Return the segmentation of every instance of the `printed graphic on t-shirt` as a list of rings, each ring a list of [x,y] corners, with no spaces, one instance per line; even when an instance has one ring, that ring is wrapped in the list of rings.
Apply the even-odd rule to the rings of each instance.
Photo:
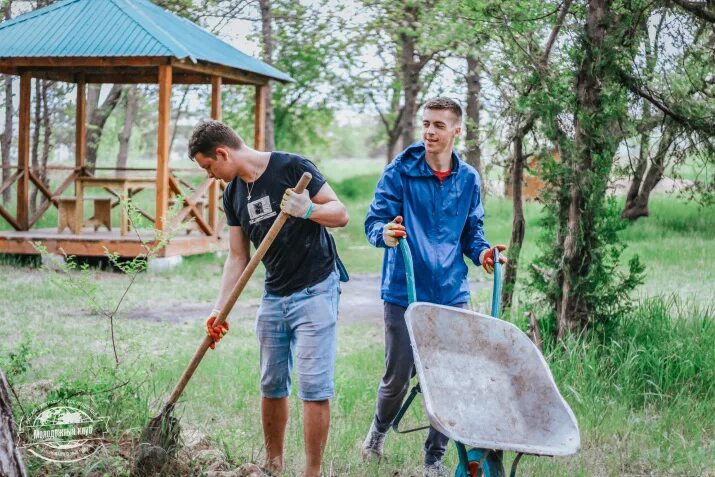
[[[251,225],[272,217],[278,214],[277,212],[272,210],[269,196],[264,196],[262,198],[247,204],[248,211]]]

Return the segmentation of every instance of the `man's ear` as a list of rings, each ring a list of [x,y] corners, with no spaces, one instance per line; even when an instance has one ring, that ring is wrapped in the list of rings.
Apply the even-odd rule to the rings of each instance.
[[[214,153],[216,161],[217,160],[222,160],[227,161],[228,159],[228,152],[226,148],[220,146],[215,149],[215,153]]]
[[[455,128],[454,135],[456,137],[460,135],[461,133],[461,125],[457,125]]]

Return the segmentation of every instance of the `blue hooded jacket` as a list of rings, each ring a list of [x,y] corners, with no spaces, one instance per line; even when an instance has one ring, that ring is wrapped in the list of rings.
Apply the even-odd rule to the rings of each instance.
[[[480,198],[480,179],[476,170],[461,160],[455,151],[452,152],[452,172],[441,184],[425,160],[424,142],[418,142],[405,149],[386,168],[376,187],[374,198],[365,220],[365,234],[373,246],[386,248],[383,261],[381,295],[384,301],[406,307],[408,303],[404,262],[398,247],[388,249],[382,239],[383,226],[402,214],[407,232],[407,239],[413,255],[417,300],[436,304],[451,305],[468,302],[470,297],[467,276],[468,269],[462,255],[466,255],[478,266],[481,252],[490,247],[484,236],[483,225],[484,211]]]

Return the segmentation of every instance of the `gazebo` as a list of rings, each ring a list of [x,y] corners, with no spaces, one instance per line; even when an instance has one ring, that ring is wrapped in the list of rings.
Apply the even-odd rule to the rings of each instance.
[[[107,249],[126,258],[146,252],[140,237],[128,231],[124,213],[118,229],[96,231],[84,226],[85,189],[102,188],[118,198],[130,196],[133,190],[155,189],[155,215],[142,211],[153,223],[156,230],[165,231],[186,220],[194,219],[197,233],[175,235],[159,252],[159,256],[187,255],[225,249],[228,241],[220,237],[225,224],[218,216],[222,183],[206,178],[197,188],[179,180],[169,167],[170,113],[172,84],[211,84],[211,118],[221,119],[221,84],[253,85],[256,89],[254,146],[263,150],[265,142],[265,105],[268,80],[293,81],[289,76],[233,47],[196,25],[145,0],[64,0],[0,24],[0,72],[20,76],[17,166],[10,178],[0,186],[0,194],[17,182],[17,203],[15,215],[0,204],[0,214],[15,230],[0,231],[0,253],[37,254],[31,242],[41,242],[50,252],[84,256],[102,256]],[[89,173],[85,165],[86,129],[86,85],[91,83],[158,84],[158,126],[155,177],[97,177]],[[47,79],[77,84],[75,163],[69,174],[54,191],[48,189],[30,169],[30,122],[31,78]],[[59,208],[71,231],[32,228],[52,205]],[[30,215],[29,189],[32,182],[44,198],[34,214]],[[178,215],[167,217],[171,195],[184,197]],[[74,184],[74,195],[66,198],[60,194]],[[206,207],[200,207],[197,201],[205,201]]]

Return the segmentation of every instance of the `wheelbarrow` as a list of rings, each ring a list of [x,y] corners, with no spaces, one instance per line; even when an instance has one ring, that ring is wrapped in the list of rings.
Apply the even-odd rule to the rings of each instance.
[[[455,442],[459,461],[454,477],[504,477],[503,451],[517,452],[510,470],[510,477],[515,477],[519,461],[525,455],[550,456],[564,456],[576,453],[580,446],[580,434],[575,416],[559,392],[549,368],[542,355],[526,334],[510,323],[498,319],[501,278],[498,250],[494,249],[494,284],[492,292],[492,317],[460,308],[417,302],[411,253],[406,240],[399,240],[405,264],[409,304],[405,317],[412,345],[418,382],[405,401],[392,424],[395,432],[404,433],[425,429],[430,426],[399,430],[400,421],[418,393],[423,395],[424,407],[431,426]]]

